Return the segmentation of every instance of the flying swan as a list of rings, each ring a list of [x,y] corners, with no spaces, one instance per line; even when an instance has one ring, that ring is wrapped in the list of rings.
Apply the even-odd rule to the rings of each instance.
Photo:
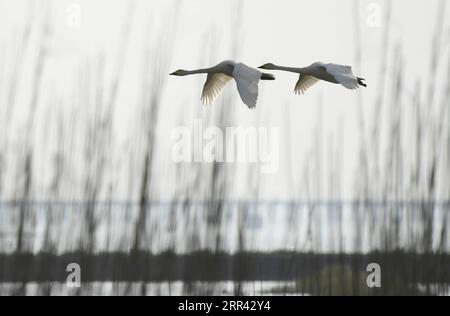
[[[364,79],[353,75],[351,66],[340,65],[338,64],[316,62],[309,66],[304,68],[298,68],[279,66],[269,63],[263,65],[257,68],[269,70],[278,70],[291,72],[299,74],[299,79],[295,86],[294,91],[297,94],[303,94],[310,88],[320,80],[343,85],[345,88],[354,90],[361,86],[367,87]]]
[[[170,75],[183,76],[194,74],[207,74],[207,78],[202,91],[201,100],[204,105],[211,105],[227,83],[233,78],[234,78],[240,96],[244,104],[245,104],[250,108],[255,108],[258,97],[258,86],[259,80],[275,80],[275,77],[271,74],[263,73],[257,69],[248,66],[242,63],[238,63],[233,61],[224,61],[213,67],[189,71],[181,69],[170,74]]]

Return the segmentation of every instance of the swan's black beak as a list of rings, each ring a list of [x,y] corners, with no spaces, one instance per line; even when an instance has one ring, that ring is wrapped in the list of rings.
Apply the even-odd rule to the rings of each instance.
[[[175,75],[176,71],[169,74],[170,75]]]
[[[265,69],[264,66],[266,65],[262,65],[257,68],[261,69]]]

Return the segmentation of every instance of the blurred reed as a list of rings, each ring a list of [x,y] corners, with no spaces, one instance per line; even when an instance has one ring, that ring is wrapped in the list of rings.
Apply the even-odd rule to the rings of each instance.
[[[322,105],[319,98],[315,140],[300,174],[291,176],[302,180],[297,195],[307,198],[288,201],[265,201],[258,198],[260,191],[257,168],[253,166],[246,170],[251,200],[233,201],[230,194],[237,172],[237,168],[219,162],[177,166],[175,172],[175,197],[164,203],[157,194],[155,174],[165,172],[155,158],[158,150],[158,128],[162,100],[178,26],[179,3],[175,2],[167,19],[174,22],[157,39],[149,40],[149,33],[145,32],[139,95],[139,121],[131,132],[138,146],[125,154],[126,174],[115,172],[118,150],[114,141],[114,115],[126,65],[128,42],[132,32],[135,7],[130,3],[117,46],[117,54],[112,73],[106,72],[105,57],[101,55],[94,61],[81,66],[78,73],[76,97],[72,100],[80,110],[76,112],[48,111],[49,117],[41,118],[38,114],[44,105],[42,80],[47,60],[46,40],[51,34],[51,25],[48,18],[36,21],[30,18],[20,34],[10,78],[1,82],[2,102],[7,106],[1,108],[2,123],[5,128],[0,140],[0,280],[0,294],[56,294],[61,285],[47,282],[64,281],[58,272],[48,272],[71,260],[86,262],[92,281],[117,281],[109,294],[170,294],[179,293],[197,295],[224,294],[309,294],[316,295],[449,294],[448,238],[450,189],[450,53],[442,54],[449,41],[444,36],[445,1],[440,0],[432,44],[428,84],[418,80],[414,93],[407,91],[403,52],[401,46],[393,43],[390,34],[392,9],[389,0],[385,11],[379,79],[371,120],[365,121],[361,108],[365,99],[357,93],[359,143],[358,162],[355,168],[354,201],[342,201],[343,132],[324,136]],[[23,56],[31,49],[38,51],[33,61],[31,95],[25,129],[28,133],[12,146],[10,119],[18,98],[18,85],[24,73]],[[203,116],[204,121],[222,128],[232,125],[236,117],[232,95],[225,91],[216,107],[206,114],[196,110],[196,117]],[[56,121],[55,148],[49,149],[50,162],[43,164],[37,152],[43,153],[34,135],[45,125],[45,120]],[[369,290],[365,285],[365,268],[370,259],[383,263],[389,277],[384,277],[382,289]],[[354,1],[355,63],[361,70],[362,56],[359,4]],[[35,193],[42,184],[37,177],[40,168],[51,174],[47,202],[41,202]],[[237,40],[242,34],[242,3],[238,2],[230,31]],[[272,234],[262,236],[253,226],[270,225],[281,225],[281,239]],[[202,58],[213,63],[217,41],[213,33],[207,35],[209,47]],[[128,184],[129,199],[121,203],[114,198],[116,186]],[[72,294],[102,293],[101,287],[91,284]],[[239,59],[239,42],[235,40],[229,52],[232,58]],[[30,290],[30,281],[41,281],[36,293]],[[292,136],[293,128],[287,124],[283,127],[286,135]],[[264,248],[267,237],[273,241],[274,248]],[[439,76],[445,76],[445,86],[436,84]],[[71,180],[77,172],[82,175],[78,184]],[[284,284],[262,286],[267,281],[279,281]],[[82,193],[83,201],[67,199]],[[185,112],[174,120],[185,123]],[[37,34],[31,31],[33,24],[40,24]],[[316,201],[321,196],[331,197],[329,201]],[[225,286],[219,281],[232,281],[231,286]],[[282,113],[288,122],[289,110]],[[32,42],[31,36],[38,36],[39,40]]]

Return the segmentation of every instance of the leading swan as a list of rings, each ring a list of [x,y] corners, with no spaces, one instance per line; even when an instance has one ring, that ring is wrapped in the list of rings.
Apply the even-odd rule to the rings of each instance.
[[[232,78],[235,80],[238,91],[243,103],[247,105],[250,108],[255,108],[258,97],[258,88],[259,80],[275,80],[275,77],[271,74],[263,73],[257,69],[248,66],[244,64],[228,60],[229,61],[224,61],[213,67],[209,68],[194,70],[186,70],[180,69],[170,74],[170,75],[181,76],[196,74],[207,74],[207,78],[202,91],[201,99],[204,105],[211,105],[224,87]]]

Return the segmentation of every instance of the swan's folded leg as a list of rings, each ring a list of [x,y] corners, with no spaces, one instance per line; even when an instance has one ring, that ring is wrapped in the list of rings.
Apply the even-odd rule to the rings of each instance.
[[[360,85],[364,87],[367,87],[367,85],[364,81],[366,80],[363,78],[357,77],[358,83]]]
[[[261,80],[275,80],[275,76],[271,74],[266,73],[262,73],[261,76]]]

